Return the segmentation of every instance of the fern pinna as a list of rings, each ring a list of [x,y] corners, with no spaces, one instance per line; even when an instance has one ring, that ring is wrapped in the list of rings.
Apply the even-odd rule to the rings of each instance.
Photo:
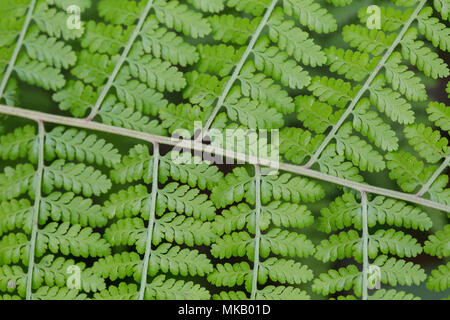
[[[355,299],[412,299],[449,296],[450,281],[448,216],[437,211],[450,212],[450,190],[448,184],[450,112],[446,98],[450,95],[449,68],[444,58],[449,50],[449,0],[385,0],[376,2],[381,24],[372,28],[373,12],[368,1],[331,0],[0,0],[0,104],[0,169],[0,299]],[[224,156],[248,163],[231,168],[200,158],[205,148],[214,161]],[[281,158],[269,163],[248,149],[254,141],[261,150],[279,151]],[[167,148],[181,142],[166,135],[196,138],[171,151]],[[71,271],[80,269],[80,287],[70,285]],[[74,17],[73,4],[81,14],[79,27],[67,23]],[[37,127],[18,121],[11,115],[37,121]],[[374,270],[378,270],[381,289],[373,288]],[[271,135],[252,140],[264,128]],[[445,87],[446,95],[437,96],[438,86]],[[239,144],[230,146],[226,140],[236,139]],[[429,290],[426,297],[416,286]],[[264,174],[267,164],[274,172]],[[279,130],[279,147],[274,138]]]
[[[104,208],[108,218],[115,220],[105,231],[105,239],[114,247],[128,247],[118,253],[102,258],[93,265],[93,272],[112,281],[122,280],[117,286],[113,285],[97,294],[95,298],[106,299],[208,299],[210,295],[209,291],[192,281],[178,280],[170,275],[176,276],[201,278],[211,272],[213,267],[208,256],[192,248],[198,246],[209,246],[215,238],[210,221],[214,219],[216,212],[207,192],[220,181],[222,175],[216,167],[203,163],[198,165],[189,163],[200,160],[195,159],[188,153],[183,155],[170,153],[160,158],[157,146],[151,154],[145,145],[136,145],[111,172],[112,180],[117,183],[133,183],[130,187],[111,195]],[[171,159],[180,156],[186,163],[174,163]],[[129,277],[133,277],[137,284],[124,281]],[[166,185],[162,188],[158,188],[158,182]],[[146,187],[151,184],[151,191]]]
[[[34,126],[26,126],[0,138],[0,150],[2,160],[20,161],[16,165],[5,167],[0,177],[0,196],[1,202],[0,239],[0,291],[11,294],[10,298],[45,299],[85,299],[89,293],[105,289],[105,281],[85,265],[88,258],[109,255],[111,251],[110,245],[100,233],[94,232],[93,228],[103,227],[108,223],[102,207],[94,203],[93,198],[101,196],[111,188],[111,181],[103,172],[94,166],[107,168],[120,161],[118,150],[104,140],[82,131],[57,127],[46,134],[42,122],[37,135]],[[69,274],[67,269],[71,266],[76,266],[81,269],[81,282],[80,291],[66,287]]]
[[[166,97],[171,93],[179,92],[188,85],[182,70],[198,60],[197,49],[184,38],[194,39],[201,38],[210,32],[210,26],[200,13],[176,1],[152,0],[139,2],[124,0],[111,2],[106,0],[98,3],[98,14],[104,22],[90,21],[86,23],[86,30],[80,41],[82,49],[79,54],[77,63],[70,71],[74,78],[68,82],[66,87],[55,94],[52,98],[59,103],[62,110],[70,110],[74,116],[83,117],[89,113],[88,119],[92,119],[98,115],[104,123],[151,133],[165,134],[167,128],[172,128],[175,118],[167,119],[167,115],[176,107]],[[186,107],[184,112],[188,119],[192,108]],[[159,115],[163,120],[162,124],[153,118]],[[178,121],[188,122],[181,116]]]
[[[67,24],[66,9],[71,3],[66,0],[1,0],[0,5],[0,13],[2,17],[0,28],[2,35],[0,42],[0,75],[2,79],[0,83],[0,96],[4,98],[7,103],[13,104],[17,101],[18,87],[17,80],[49,90],[58,90],[65,86],[66,81],[62,71],[74,65],[77,59],[76,54],[69,41],[75,39],[83,34],[83,29],[70,29]],[[81,12],[91,5],[90,0],[77,1]]]
[[[213,227],[216,233],[223,236],[217,239],[210,251],[215,258],[226,259],[233,257],[245,257],[251,264],[246,261],[235,263],[226,262],[216,265],[215,270],[207,277],[211,283],[219,287],[242,287],[240,291],[222,291],[213,298],[219,299],[309,299],[307,291],[288,285],[299,285],[310,282],[313,278],[313,270],[295,259],[311,256],[315,250],[314,244],[303,234],[288,229],[299,229],[312,224],[314,219],[311,213],[305,205],[300,205],[299,202],[314,202],[324,197],[324,190],[316,183],[305,178],[293,177],[287,173],[277,175],[261,176],[260,168],[256,165],[254,176],[250,176],[245,167],[238,167],[225,177],[224,182],[213,189],[212,199],[218,208],[225,208],[215,221]],[[270,285],[264,286],[269,281],[282,284],[278,286]],[[238,201],[239,205],[230,206]]]

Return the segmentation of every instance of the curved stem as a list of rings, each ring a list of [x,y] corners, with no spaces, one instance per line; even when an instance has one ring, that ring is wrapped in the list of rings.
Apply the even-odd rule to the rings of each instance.
[[[40,120],[51,123],[81,128],[119,135],[137,139],[153,143],[179,147],[180,149],[191,150],[213,154],[245,162],[251,164],[265,166],[277,170],[281,170],[312,178],[347,187],[359,191],[365,190],[367,192],[405,201],[447,212],[450,212],[450,206],[439,203],[418,197],[416,195],[399,192],[366,184],[360,183],[326,174],[321,172],[296,165],[272,161],[271,160],[245,154],[203,144],[197,141],[166,137],[118,127],[103,124],[86,120],[54,115],[20,108],[5,106],[0,104],[0,113],[35,120]]]
[[[22,47],[25,36],[32,18],[32,17],[36,3],[36,0],[32,0],[30,3],[27,14],[20,34],[15,47],[14,51],[7,68],[1,83],[0,84],[0,100],[3,95],[9,79],[13,70],[18,56]]]
[[[437,169],[426,183],[420,190],[417,194],[417,197],[421,197],[428,191],[431,186],[443,171],[449,166],[450,162],[450,155],[446,157],[446,158],[439,168]]]
[[[255,191],[256,195],[255,206],[255,249],[253,262],[254,264],[253,268],[252,285],[251,300],[255,300],[257,292],[257,285],[259,266],[259,254],[261,233],[260,228],[260,223],[261,203],[260,196],[261,196],[260,192],[261,184],[261,174],[259,165],[255,165]]]
[[[152,237],[155,220],[155,212],[156,200],[158,189],[158,177],[159,155],[159,143],[154,143],[153,165],[152,188],[151,203],[148,226],[146,244],[146,248],[144,257],[140,288],[139,295],[139,300],[143,300],[147,281],[147,276],[149,260],[151,251],[151,247]]]
[[[27,285],[26,290],[26,299],[31,301],[32,291],[32,284],[34,267],[35,251],[36,241],[38,229],[38,222],[40,205],[41,197],[41,189],[42,179],[44,167],[44,144],[45,132],[44,123],[38,119],[38,128],[39,132],[38,137],[38,166],[34,182],[35,194],[35,199],[33,211],[32,224],[32,232],[30,242],[30,247],[28,263]]]
[[[392,44],[388,49],[377,66],[369,76],[364,85],[353,99],[345,112],[334,126],[323,142],[305,166],[306,168],[310,168],[318,159],[324,150],[335,136],[337,132],[351,113],[357,104],[369,88],[371,84],[401,41],[404,35],[407,31],[422,9],[426,2],[426,0],[422,0],[411,15],[396,38]]]
[[[149,0],[146,6],[140,16],[138,23],[127,44],[111,75],[110,75],[106,84],[103,88],[101,94],[97,100],[95,105],[91,112],[87,118],[88,121],[91,121],[97,114],[107,94],[111,88],[122,66],[127,58],[132,46],[140,32],[147,16],[153,4],[153,0]]]
[[[236,66],[233,73],[231,77],[228,81],[225,87],[204,127],[202,132],[206,135],[212,124],[214,120],[221,108],[228,94],[240,73],[241,70],[247,60],[257,41],[260,35],[275,7],[278,1],[279,0],[273,0],[269,6],[266,11],[264,16],[255,32],[252,36],[251,40],[240,60]],[[202,134],[198,137],[202,140]]]
[[[362,208],[362,231],[363,253],[363,286],[362,299],[367,301],[368,297],[368,264],[369,266],[368,257],[368,241],[369,235],[368,231],[367,212],[368,205],[367,194],[365,191],[361,191],[362,200],[361,204]]]

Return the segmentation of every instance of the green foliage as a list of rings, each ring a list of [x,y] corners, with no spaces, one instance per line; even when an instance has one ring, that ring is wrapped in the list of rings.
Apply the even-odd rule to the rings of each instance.
[[[153,0],[82,0],[76,2],[80,9],[80,28],[70,28],[75,17],[68,11],[70,0],[0,0],[0,104],[18,107],[9,112],[38,122],[38,130],[31,123],[0,114],[0,300],[25,299],[224,299],[308,299],[322,295],[332,299],[409,300],[421,298],[403,287],[424,283],[430,291],[446,293],[450,285],[448,216],[426,209],[428,205],[439,208],[450,207],[448,175],[450,115],[440,87],[450,94],[448,61],[444,60],[449,50],[449,0],[397,0],[380,2],[381,29],[369,29],[367,4],[349,0]],[[200,153],[200,143],[251,155],[246,161],[221,164],[220,153]],[[370,266],[379,266],[383,288],[367,293],[362,276]],[[255,152],[246,149],[257,145],[260,156],[266,148],[280,153],[269,175],[266,162],[255,165]],[[183,150],[167,134],[189,139],[198,138],[201,127],[204,140]],[[69,286],[72,266],[81,271],[80,289]],[[429,255],[440,260],[427,275]],[[101,131],[142,140],[114,139]],[[244,145],[230,146],[221,137],[235,139]],[[423,206],[397,200],[408,199]],[[159,141],[150,147],[144,142]],[[75,127],[91,128],[88,132]]]
[[[328,239],[322,241],[316,248],[315,258],[325,262],[340,260],[353,257],[357,263],[362,263],[364,254],[363,248],[367,240],[367,257],[374,260],[372,264],[381,268],[381,282],[394,286],[398,283],[404,285],[418,284],[425,280],[425,274],[419,265],[393,258],[388,259],[388,255],[395,255],[401,258],[408,257],[414,257],[422,253],[422,247],[418,241],[410,235],[394,229],[379,229],[375,232],[370,232],[366,240],[355,230],[351,229],[347,231],[342,231],[336,234],[332,234]],[[367,223],[368,227],[386,224],[402,228],[408,228],[426,230],[431,228],[432,221],[426,214],[418,209],[401,202],[379,196],[367,201]],[[362,218],[363,210],[361,205],[352,193],[345,193],[342,197],[338,197],[329,207],[322,209],[319,221],[319,229],[327,233],[352,227],[362,230]],[[341,291],[353,289],[356,296],[360,296],[362,292],[362,275],[354,264],[338,270],[331,270],[315,279],[313,287],[314,292],[326,295]],[[411,273],[403,274],[400,268],[411,269]]]
[[[261,289],[253,287],[252,277],[257,276],[257,283],[262,286],[269,280],[285,284],[294,285],[311,281],[313,277],[313,273],[306,265],[291,259],[311,256],[315,250],[314,245],[305,235],[283,229],[292,227],[303,228],[313,223],[313,218],[306,206],[294,204],[299,201],[314,202],[320,199],[324,195],[321,187],[305,179],[291,178],[289,174],[281,174],[251,177],[245,168],[237,167],[212,191],[212,199],[218,207],[224,207],[242,201],[245,197],[245,202],[230,207],[217,216],[213,224],[213,230],[220,236],[212,246],[211,253],[215,258],[228,259],[235,257],[241,258],[245,256],[248,261],[254,263],[252,268],[247,261],[232,264],[228,262],[216,265],[215,269],[208,277],[209,282],[219,287],[232,287],[244,284],[248,293],[265,296],[263,292],[273,289],[268,286]],[[296,298],[309,299],[309,295],[303,291],[298,291],[293,287],[288,286],[284,290],[279,287],[280,299]],[[215,299],[231,299],[235,294],[239,294],[239,299],[245,298],[246,294],[242,292],[238,293],[222,291]],[[261,196],[255,196],[255,186],[260,182]],[[292,293],[285,296],[281,293],[285,290]]]

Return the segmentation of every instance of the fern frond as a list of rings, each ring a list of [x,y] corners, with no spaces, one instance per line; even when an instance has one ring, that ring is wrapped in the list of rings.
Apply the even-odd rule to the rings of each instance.
[[[375,112],[369,111],[370,103],[368,99],[364,98],[358,102],[353,112],[353,128],[362,134],[368,137],[370,141],[380,148],[387,151],[398,150],[398,139],[395,133],[388,124],[386,124],[380,116]]]
[[[79,225],[70,226],[69,222],[65,222],[58,225],[58,223],[53,222],[46,225],[46,227],[38,231],[36,243],[36,255],[41,256],[47,248],[51,253],[61,253],[65,255],[72,255],[78,257],[80,256],[86,258],[90,256],[93,257],[109,255],[111,251],[109,244],[103,239],[101,239],[101,235],[97,233],[93,233],[93,231],[90,227],[83,228]]]
[[[153,6],[157,20],[169,27],[186,35],[195,38],[203,37],[211,32],[211,28],[206,19],[199,13],[189,9],[185,4],[181,4],[177,1],[172,1],[168,2],[164,0],[156,0]]]
[[[450,131],[450,108],[444,104],[442,103],[434,102],[430,102],[426,110],[429,115],[429,119],[433,122],[443,130],[446,131]]]
[[[261,257],[266,258],[272,253],[285,257],[307,257],[313,254],[315,250],[313,243],[302,234],[285,230],[275,228],[261,235],[260,252]]]
[[[249,265],[245,261],[240,263],[232,264],[228,263],[215,265],[215,270],[208,275],[208,281],[213,284],[217,286],[233,287],[237,285],[239,286],[245,284],[247,290],[251,285],[251,270]]]
[[[270,258],[261,263],[261,267],[259,271],[258,278],[260,283],[265,283],[269,280],[278,282],[284,284],[299,284],[306,283],[313,279],[313,272],[307,266],[293,260],[289,260]]]
[[[211,13],[223,11],[222,10],[224,9],[224,4],[225,0],[188,0],[188,2],[192,4],[194,7],[206,12],[213,12]]]
[[[28,83],[32,85],[40,86],[47,90],[56,90],[60,89],[64,86],[66,82],[63,76],[59,72],[56,68],[50,67],[43,63],[38,61],[32,60],[26,56],[23,56],[18,59],[15,69],[19,78],[23,81]]]
[[[208,300],[210,297],[210,293],[204,288],[199,285],[189,281],[178,280],[167,278],[163,275],[161,275],[154,278],[151,283],[146,284],[145,299],[148,300]]]
[[[315,44],[313,39],[308,38],[308,33],[295,26],[295,21],[286,18],[283,13],[281,8],[275,8],[268,22],[269,33],[268,35],[271,41],[276,42],[281,50],[286,50],[286,52],[299,62],[314,67],[323,65],[326,61],[326,57],[319,45]]]
[[[426,274],[424,270],[417,264],[403,260],[397,260],[394,258],[389,258],[383,255],[378,257],[373,263],[379,266],[381,270],[381,282],[392,286],[401,285],[418,285],[426,279]]]
[[[9,167],[5,167],[3,171],[0,175],[0,200],[8,200],[16,198],[19,196],[28,192],[32,186],[33,181],[35,174],[35,170],[32,165],[28,164],[18,164],[15,168]]]
[[[13,199],[10,201],[0,202],[0,236],[8,232],[12,231],[16,229],[23,229],[27,234],[31,233],[32,217],[33,209],[30,203],[27,199],[23,199],[17,200]]]
[[[448,51],[450,48],[450,29],[445,26],[445,24],[440,23],[438,18],[431,17],[433,11],[431,7],[427,7],[422,10],[418,16],[418,29],[420,33],[424,34],[429,41],[431,41],[434,46],[439,48],[444,51]]]
[[[360,139],[358,136],[352,135],[352,126],[350,122],[342,126],[336,136],[336,150],[338,154],[343,155],[355,165],[364,170],[371,172],[375,171],[376,172],[383,170],[385,167],[385,163],[383,159],[383,156],[364,140]]]
[[[387,167],[390,171],[389,175],[391,179],[395,179],[399,185],[404,191],[409,192],[413,192],[417,187],[425,184],[430,172],[434,168],[429,168],[426,170],[424,170],[424,164],[408,152],[400,151],[399,152],[389,153],[386,155],[387,163]]]
[[[152,120],[145,116],[139,112],[135,112],[131,109],[126,107],[120,103],[116,103],[115,98],[111,96],[110,99],[107,98],[104,103],[104,104],[99,112],[99,115],[102,119],[105,124],[113,125],[144,132],[156,134],[165,135],[166,134],[166,130],[160,126],[157,120]]]
[[[412,27],[405,35],[401,43],[402,45],[402,55],[406,58],[404,59],[409,59],[412,64],[417,66],[419,70],[423,71],[426,75],[435,79],[447,77],[450,73],[450,71],[446,63],[439,57],[437,53],[433,52],[430,48],[426,47],[422,41],[416,41],[417,35],[417,30]]]
[[[66,159],[70,161],[76,160],[80,162],[86,162],[92,164],[112,166],[120,161],[120,156],[118,150],[111,144],[102,139],[98,139],[96,135],[89,135],[84,131],[79,131],[75,129],[67,129],[63,127],[58,127],[46,134],[45,148],[46,158],[48,160],[52,160],[56,158],[62,159]]]
[[[92,270],[85,267],[84,263],[75,264],[75,261],[71,259],[65,259],[62,257],[56,257],[52,255],[47,255],[42,258],[39,263],[35,264],[36,269],[33,274],[33,287],[37,289],[44,284],[50,287],[62,287],[66,286],[69,275],[66,271],[69,266],[75,265],[81,269],[81,278],[80,289],[87,293],[100,291],[105,289],[105,283],[103,279],[96,274],[92,272]]]
[[[113,285],[106,289],[99,292],[94,295],[95,300],[136,300],[139,294],[137,285],[133,283],[128,284],[122,281],[117,287]]]
[[[381,196],[378,196],[368,202],[368,226],[372,227],[378,224],[384,224],[392,226],[423,230],[429,230],[432,225],[432,221],[425,212],[416,207],[409,205],[405,202],[392,199]],[[321,217],[319,217],[319,222],[318,229],[327,233],[353,226],[358,229],[362,228],[361,208],[354,195],[350,193],[345,193],[340,197],[336,198],[329,207],[321,210]]]
[[[427,99],[427,95],[424,84],[421,81],[412,71],[408,70],[408,67],[400,64],[401,62],[401,56],[398,52],[394,52],[384,66],[386,70],[386,80],[391,83],[394,90],[397,90],[401,93],[405,95],[407,99],[414,101],[423,101]]]
[[[333,16],[327,12],[327,10],[323,8],[317,3],[313,0],[283,0],[283,8],[285,13],[290,16],[294,16],[295,18],[299,19],[300,23],[310,29],[319,33],[329,33],[335,31],[337,28],[337,23]]]
[[[300,201],[307,202],[314,202],[324,198],[324,191],[322,187],[315,182],[305,178],[293,177],[289,174],[285,173],[278,176],[273,175],[261,177],[261,187],[262,191],[261,196],[262,202],[266,203],[272,199],[277,200],[292,201],[290,202],[296,203]]]
[[[379,111],[384,113],[391,119],[402,124],[409,124],[413,123],[415,119],[414,112],[411,110],[412,108],[411,104],[401,97],[399,93],[389,88],[384,87],[385,82],[385,78],[382,76],[378,76],[369,88],[370,92],[370,99],[373,104],[376,105]]]
[[[256,299],[267,300],[279,299],[280,300],[309,300],[311,298],[307,292],[298,288],[287,286],[267,286],[262,289],[258,291]]]
[[[205,254],[200,254],[197,250],[183,249],[177,246],[173,246],[166,243],[153,250],[150,256],[148,274],[152,276],[157,274],[160,270],[165,273],[170,273],[175,276],[179,275],[184,276],[193,276],[197,275],[202,276],[211,272],[213,268],[211,263]]]
[[[408,126],[404,129],[406,137],[417,152],[430,163],[436,163],[447,155],[449,151],[448,144],[448,140],[445,138],[441,138],[439,131],[433,131],[431,127],[427,127],[423,124],[414,124]]]
[[[156,221],[154,227],[153,232],[152,243],[156,245],[165,240],[169,242],[174,242],[180,245],[184,244],[191,247],[195,245],[211,245],[217,236],[212,229],[211,223],[197,220],[191,217],[184,217],[172,212],[166,214]]]
[[[185,214],[204,221],[214,219],[215,215],[215,209],[211,200],[208,200],[208,196],[204,194],[199,194],[199,189],[191,189],[186,185],[180,185],[174,182],[166,185],[163,189],[159,190],[156,207],[156,213],[159,215],[163,214],[166,210],[174,211]]]
[[[121,219],[107,228],[105,231],[104,237],[109,244],[113,246],[131,246],[136,245],[136,249],[138,253],[143,254],[145,251],[145,242],[147,235],[147,228],[145,228],[144,221],[139,218],[124,218],[126,219]]]
[[[384,52],[391,45],[397,35],[393,33],[387,36],[385,34],[383,31],[375,30],[377,29],[370,30],[365,27],[358,25],[349,25],[342,28],[342,34],[345,42],[349,43],[351,47],[355,48],[359,51],[378,56]]]
[[[50,287],[42,286],[37,291],[33,293],[32,298],[34,300],[87,300],[87,295],[83,293],[79,293],[79,291],[65,287],[57,288],[59,287]]]
[[[4,265],[16,264],[20,261],[25,264],[28,263],[29,255],[29,244],[28,239],[26,235],[22,233],[11,233],[2,237],[0,241],[0,264]]]
[[[52,192],[55,188],[63,188],[67,191],[72,191],[78,194],[82,193],[84,196],[88,197],[94,195],[98,196],[103,193],[106,193],[111,187],[111,181],[104,175],[100,171],[96,170],[92,167],[87,166],[81,163],[77,164],[71,163],[66,163],[62,158],[54,161],[51,165],[45,168],[43,176],[43,188],[44,192],[48,193]]]
[[[160,91],[163,92],[167,90],[168,92],[179,91],[186,86],[186,81],[183,77],[182,73],[178,71],[176,67],[171,66],[170,62],[164,62],[160,60],[144,54],[144,49],[140,46],[135,46],[130,52],[130,54],[127,59],[129,65],[129,69],[125,68],[122,72],[126,70],[133,76],[145,83],[151,88],[155,88]]]
[[[336,235],[331,235],[329,239],[323,240],[316,248],[315,258],[324,262],[333,261],[340,259],[355,257],[359,259],[361,258],[361,252],[357,251],[361,249],[360,244],[361,240],[359,235],[355,230],[351,230],[348,232],[341,232]]]
[[[423,252],[420,244],[411,235],[405,234],[401,231],[396,231],[393,229],[389,229],[387,230],[379,230],[373,234],[369,236],[369,257],[374,259],[379,250],[384,254],[388,254],[396,255],[400,257],[414,257]]]
[[[260,73],[255,73],[256,70],[254,65],[251,61],[244,66],[238,78],[240,80],[241,86],[240,84],[241,91],[244,96],[259,100],[263,103],[266,103],[280,112],[284,114],[291,113],[294,109],[294,105],[292,99],[285,90],[284,90],[271,79]]]
[[[49,66],[53,66],[58,69],[62,68],[66,69],[72,66],[76,63],[77,58],[71,47],[58,40],[55,38],[50,38],[44,35],[40,34],[37,28],[31,28],[24,42],[24,46],[27,51],[28,56],[32,59],[38,60],[45,63]]]
[[[269,108],[255,100],[251,100],[247,98],[238,99],[239,94],[235,91],[237,94],[230,93],[229,96],[223,105],[227,112],[229,119],[234,121],[239,120],[239,122],[247,126],[251,129],[255,129],[259,128],[268,129],[281,128],[284,122],[281,113],[277,112],[277,110],[273,108]]]
[[[427,254],[441,258],[445,257],[450,256],[450,247],[449,243],[450,235],[450,226],[446,225],[443,230],[439,231],[434,235],[431,235],[425,243],[424,250]]]
[[[250,20],[246,18],[236,17],[232,15],[213,15],[208,20],[212,29],[212,34],[214,39],[226,43],[231,42],[236,44],[241,45],[245,44],[257,28],[259,22],[256,20]]]
[[[121,253],[117,253],[113,255],[109,255],[96,261],[92,267],[92,271],[96,274],[103,278],[108,278],[113,281],[118,279],[122,279],[133,276],[136,272],[138,267],[141,265],[141,261],[140,257],[137,253],[133,252],[123,252]]]
[[[323,140],[324,136],[320,135],[313,136],[309,131],[298,128],[283,128],[280,133],[280,153],[287,159],[297,164],[302,164],[306,158],[311,156],[318,147]],[[307,121],[315,124],[313,125],[317,127],[317,119],[313,118]],[[298,100],[301,101],[301,98]]]
[[[365,79],[370,73],[378,61],[374,59],[369,62],[369,55],[365,53],[355,52],[350,49],[346,51],[342,49],[338,49],[335,47],[331,47],[325,50],[327,57],[327,62],[330,66],[330,71],[338,73],[339,75],[343,75],[349,80],[353,80],[359,82]]]
[[[436,269],[431,272],[431,276],[428,279],[427,284],[427,288],[434,291],[443,291],[449,288],[450,286],[450,262],[446,264],[448,265],[442,265],[440,266]]]
[[[322,103],[315,100],[314,97],[308,96],[296,96],[295,102],[297,107],[298,115],[298,119],[302,121],[304,126],[316,133],[321,134],[325,132],[329,127],[334,125],[339,119],[341,115],[340,112],[334,113],[332,107],[325,103]]]
[[[35,127],[26,125],[28,126],[20,127],[8,134],[0,136],[0,155],[3,160],[16,160],[20,158],[28,158],[35,163],[36,155],[32,153],[34,150],[33,145],[36,138]]]
[[[360,182],[363,181],[363,177],[359,173],[358,168],[354,166],[351,162],[346,161],[345,157],[337,153],[335,144],[330,144],[332,145],[327,146],[318,161],[321,170],[333,176],[341,177],[347,179]]]
[[[281,51],[276,47],[269,47],[270,43],[269,38],[260,38],[257,43],[252,53],[255,57],[254,63],[257,70],[262,71],[267,75],[272,77],[276,80],[281,82],[285,86],[294,89],[301,89],[309,85],[311,79],[307,72],[294,61],[289,59],[287,54]]]
[[[142,38],[142,45],[145,51],[152,54],[155,58],[161,59],[162,58],[173,64],[178,64],[183,67],[193,64],[198,60],[199,56],[195,47],[183,41],[182,37],[179,37],[176,33],[168,31],[166,28],[157,26],[159,25],[155,20],[149,19],[144,25],[141,31],[140,35]]]
[[[102,209],[99,205],[93,205],[92,199],[87,199],[75,196],[73,192],[66,193],[54,192],[41,200],[39,215],[39,224],[45,224],[50,219],[56,222],[69,222],[72,224],[78,224],[84,227],[89,226],[93,228],[106,226],[107,220]]]
[[[337,106],[339,108],[344,108],[347,104],[352,99],[355,94],[355,90],[351,88],[351,84],[340,79],[329,78],[324,76],[325,77],[313,77],[311,84],[308,88],[320,101],[324,102],[328,102],[329,104]]]
[[[326,295],[345,290],[349,290],[353,288],[358,296],[362,289],[362,279],[360,271],[353,265],[349,265],[349,266],[341,268],[337,270],[329,270],[328,273],[324,273],[319,276],[319,278],[314,279],[314,282],[312,288],[313,291],[319,294]]]

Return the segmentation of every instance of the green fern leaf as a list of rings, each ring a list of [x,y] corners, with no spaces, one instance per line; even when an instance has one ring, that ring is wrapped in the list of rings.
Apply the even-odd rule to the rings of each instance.
[[[87,197],[94,195],[98,196],[103,193],[106,193],[111,187],[111,181],[99,171],[94,169],[93,167],[89,167],[83,164],[65,163],[66,162],[60,159],[55,161],[49,166],[44,169],[43,178],[43,191],[50,194],[55,188],[63,188],[67,191],[72,191],[78,194],[82,194]]]
[[[431,272],[431,276],[428,279],[427,284],[427,288],[434,291],[443,291],[449,288],[450,286],[450,262],[445,265],[441,265],[436,269]]]
[[[425,243],[424,250],[427,254],[441,258],[445,257],[450,256],[450,226],[446,225],[443,230],[439,231],[434,235],[431,235]]]
[[[427,127],[423,124],[414,124],[408,126],[404,128],[405,135],[409,142],[420,155],[424,158],[430,163],[435,163],[445,157],[449,151],[448,148],[448,140],[445,138],[441,138],[439,131],[433,131],[431,127]]]
[[[446,131],[450,131],[450,108],[444,104],[443,103],[433,102],[428,103],[427,112],[429,115],[429,119],[432,121],[443,130]]]
[[[194,283],[190,281],[187,282],[182,280],[168,279],[167,280],[165,276],[161,275],[153,279],[152,282],[147,284],[144,298],[147,300],[206,300],[210,299],[210,293],[204,288],[199,285]]]
[[[63,127],[58,127],[46,134],[45,149],[46,160],[52,160],[57,157],[60,159],[66,159],[70,161],[76,160],[80,162],[86,162],[92,164],[112,166],[120,161],[120,156],[118,150],[111,144],[102,139],[98,139],[96,135],[89,135],[84,131],[79,131],[75,129],[67,129]]]
[[[316,32],[321,33],[327,33],[335,31],[337,28],[337,23],[333,16],[327,12],[327,10],[323,8],[317,3],[313,0],[284,0],[283,3],[284,12],[289,16],[293,16],[299,20],[301,24]]]
[[[37,256],[41,256],[48,248],[53,253],[58,253],[60,252],[65,255],[80,256],[86,258],[90,256],[93,257],[109,255],[111,250],[107,242],[103,239],[101,239],[101,235],[97,233],[93,233],[93,231],[90,227],[83,228],[79,225],[70,226],[69,222],[66,222],[59,224],[52,222],[38,232],[36,243],[36,252]]]

